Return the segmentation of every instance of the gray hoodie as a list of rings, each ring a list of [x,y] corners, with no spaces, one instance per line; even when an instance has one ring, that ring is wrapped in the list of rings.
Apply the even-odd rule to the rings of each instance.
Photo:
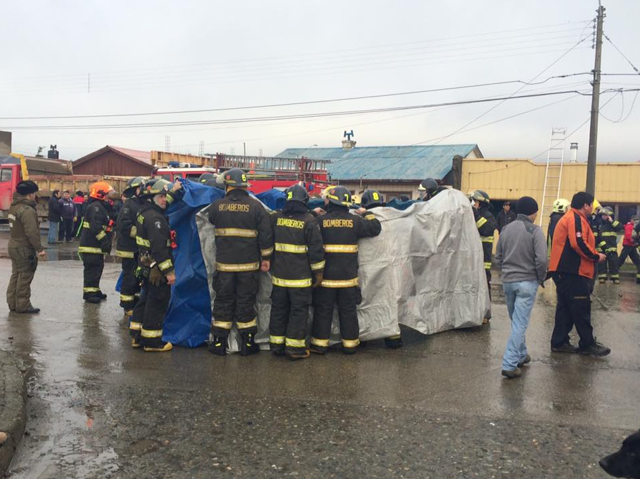
[[[526,281],[535,281],[542,285],[546,277],[548,261],[548,257],[546,239],[541,228],[533,223],[528,216],[518,214],[516,221],[505,226],[500,234],[495,257],[496,264],[502,271],[502,281],[506,283]]]

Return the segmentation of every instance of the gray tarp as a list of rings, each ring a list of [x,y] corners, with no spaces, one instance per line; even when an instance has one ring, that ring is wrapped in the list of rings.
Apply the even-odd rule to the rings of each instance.
[[[384,207],[371,210],[382,223],[382,232],[378,237],[361,240],[359,250],[359,274],[363,300],[358,309],[361,340],[374,340],[398,334],[400,323],[427,335],[451,329],[479,326],[490,306],[482,248],[469,200],[458,190],[447,190],[428,202],[420,202],[403,211]],[[211,279],[215,269],[215,242],[212,225],[206,220],[206,208],[197,214],[198,231],[207,268],[212,302],[216,296],[211,287]],[[260,273],[261,278],[258,302],[258,342],[268,342],[271,282],[268,274]],[[332,340],[339,341],[336,313],[332,330]],[[230,350],[237,350],[237,339],[230,340]]]

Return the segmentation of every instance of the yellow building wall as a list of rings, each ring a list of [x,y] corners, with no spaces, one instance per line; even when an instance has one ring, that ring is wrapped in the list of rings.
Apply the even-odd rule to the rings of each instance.
[[[522,196],[531,196],[541,204],[544,186],[545,164],[535,164],[529,160],[513,159],[464,159],[462,167],[462,191],[466,192],[478,189],[485,191],[494,200],[516,200]],[[600,203],[617,203],[640,204],[640,163],[610,163],[597,165],[596,174],[596,197]],[[586,185],[586,164],[565,164],[563,168],[560,197],[570,200],[574,193],[584,190]]]

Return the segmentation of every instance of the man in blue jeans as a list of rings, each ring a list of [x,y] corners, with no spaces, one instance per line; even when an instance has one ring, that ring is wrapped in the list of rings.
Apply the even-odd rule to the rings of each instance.
[[[502,375],[509,379],[517,378],[522,375],[521,367],[531,361],[526,345],[526,333],[539,285],[543,285],[547,271],[547,249],[546,238],[540,227],[534,224],[538,211],[538,204],[533,198],[525,196],[519,199],[516,205],[517,217],[515,221],[505,226],[500,234],[495,259],[497,266],[502,270],[502,279],[508,312],[511,320],[511,334],[503,357]]]

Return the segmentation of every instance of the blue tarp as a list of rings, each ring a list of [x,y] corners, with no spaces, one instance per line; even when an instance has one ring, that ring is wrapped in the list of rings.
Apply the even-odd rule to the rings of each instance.
[[[256,198],[272,210],[280,210],[284,207],[285,199],[285,194],[283,191],[272,189],[256,195]]]

